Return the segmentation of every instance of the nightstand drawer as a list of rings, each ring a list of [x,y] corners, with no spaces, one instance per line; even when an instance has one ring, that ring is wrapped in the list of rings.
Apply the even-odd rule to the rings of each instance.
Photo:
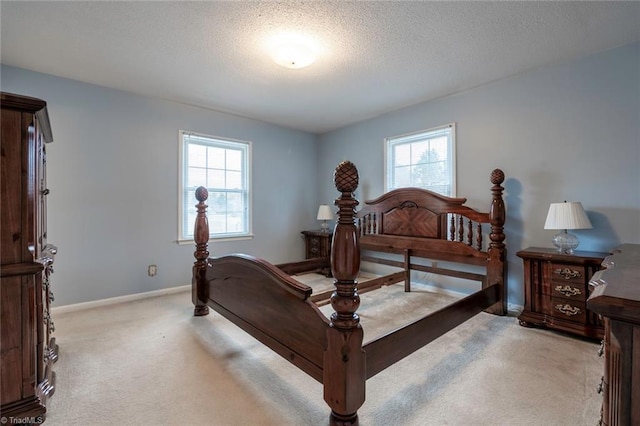
[[[320,239],[317,237],[310,237],[309,240],[309,250],[310,254],[314,257],[319,257],[320,255],[320,250],[321,246]]]
[[[584,324],[587,320],[586,307],[585,303],[573,301],[562,298],[557,298],[553,297],[551,301],[550,312],[548,313],[554,317],[577,322]]]
[[[554,283],[564,284],[569,283],[585,286],[586,280],[585,270],[584,266],[560,264],[556,263],[551,263],[551,278]]]
[[[558,297],[582,301],[582,302],[586,301],[588,295],[584,284],[574,283],[569,283],[553,281],[551,284],[551,293],[553,297]]]

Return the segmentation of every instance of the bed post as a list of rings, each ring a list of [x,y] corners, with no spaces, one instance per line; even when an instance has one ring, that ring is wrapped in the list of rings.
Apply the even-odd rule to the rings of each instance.
[[[491,241],[488,252],[487,279],[484,285],[487,286],[498,283],[499,287],[499,294],[500,302],[487,309],[487,312],[499,315],[507,315],[507,272],[506,253],[504,227],[506,214],[502,194],[504,189],[501,185],[504,181],[504,172],[499,169],[495,169],[491,174],[492,190],[492,201],[489,214],[490,215],[491,229],[490,237]]]
[[[324,355],[323,382],[324,386],[324,399],[331,408],[330,425],[335,426],[358,425],[357,411],[365,399],[365,384],[366,376],[365,355],[362,349],[363,333],[356,311],[361,303],[357,290],[357,278],[360,267],[359,241],[355,221],[355,209],[359,202],[352,195],[358,185],[358,171],[353,163],[346,161],[338,165],[333,176],[336,188],[341,194],[334,204],[338,207],[339,217],[334,230],[331,254],[331,268],[334,279],[335,290],[331,297],[331,304],[335,312],[331,316],[331,322],[327,332],[327,348]]]
[[[196,245],[196,250],[194,253],[195,260],[192,273],[192,301],[195,306],[194,311],[194,316],[203,316],[209,314],[209,309],[206,303],[208,298],[207,289],[205,278],[209,253],[207,249],[207,243],[209,239],[209,230],[208,221],[206,213],[207,206],[205,202],[208,198],[208,190],[201,186],[196,189],[195,195],[198,202],[196,206],[197,210],[197,215],[194,228],[194,238]]]

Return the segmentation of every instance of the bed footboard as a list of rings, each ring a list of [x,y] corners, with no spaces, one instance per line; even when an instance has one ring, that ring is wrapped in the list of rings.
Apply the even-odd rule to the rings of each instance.
[[[205,258],[208,236],[205,201],[208,195],[205,188],[198,188],[196,194],[198,201],[198,216],[195,235],[197,248],[195,254],[196,259],[193,272],[195,315],[205,315],[210,307],[317,380],[323,382],[323,357],[327,342],[327,332],[329,321],[309,299],[312,292],[311,288],[294,280],[278,268],[263,260],[245,255],[233,255],[216,258]]]
[[[205,277],[208,293],[207,304],[219,313],[270,348],[317,380],[322,382],[323,354],[327,344],[327,330],[329,321],[309,299],[312,289],[295,281],[272,265],[262,260],[244,255],[234,255],[210,259]]]

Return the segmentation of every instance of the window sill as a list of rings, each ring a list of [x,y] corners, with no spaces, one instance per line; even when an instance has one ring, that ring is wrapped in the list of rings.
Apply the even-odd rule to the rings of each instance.
[[[210,238],[208,241],[209,244],[214,243],[233,241],[248,240],[253,239],[253,233],[248,235],[236,236],[230,236]],[[178,245],[195,245],[195,239],[178,239],[176,241]]]

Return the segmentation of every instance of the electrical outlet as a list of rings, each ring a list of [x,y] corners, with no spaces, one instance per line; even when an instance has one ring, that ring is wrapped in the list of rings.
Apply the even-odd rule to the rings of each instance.
[[[156,275],[157,273],[157,265],[149,265],[148,268],[148,276],[152,277]]]

